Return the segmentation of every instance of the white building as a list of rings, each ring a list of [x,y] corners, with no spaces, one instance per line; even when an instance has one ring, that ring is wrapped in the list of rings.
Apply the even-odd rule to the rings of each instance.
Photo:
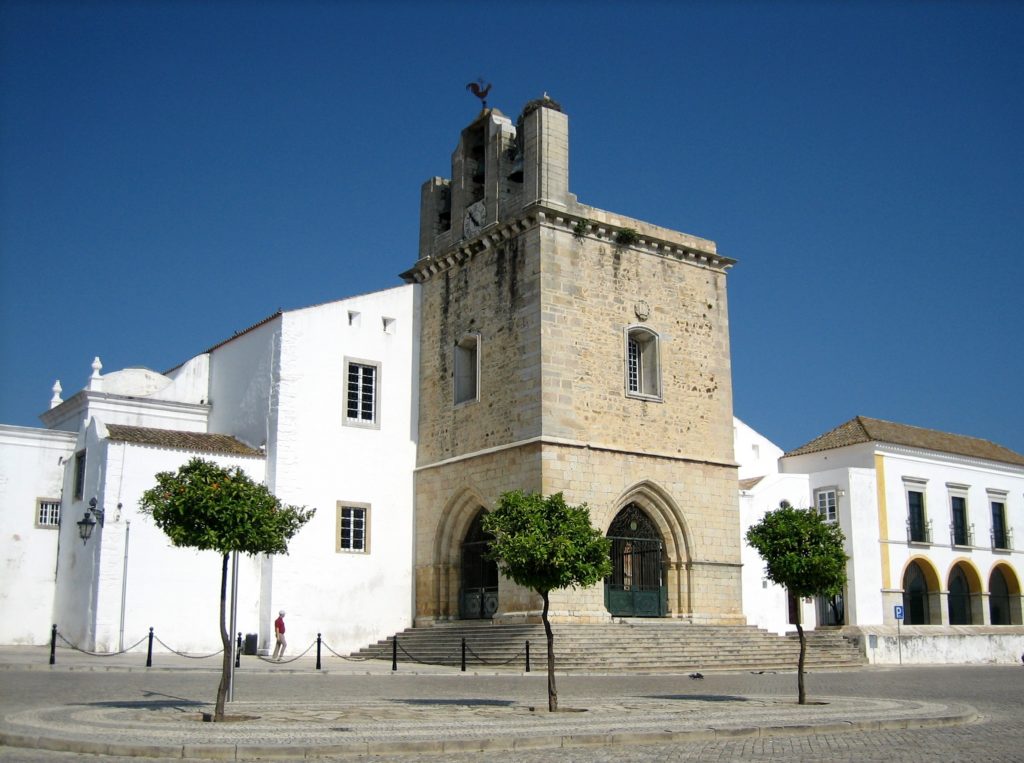
[[[318,632],[335,650],[351,650],[407,626],[412,619],[412,484],[416,450],[418,287],[409,285],[302,309],[279,312],[163,375],[144,369],[127,369],[103,376],[98,358],[86,388],[64,402],[56,391],[42,429],[0,427],[0,485],[4,496],[2,556],[15,575],[5,575],[0,593],[19,615],[5,618],[0,643],[45,643],[53,621],[65,638],[84,648],[108,650],[131,646],[151,628],[168,647],[193,652],[220,648],[215,628],[196,627],[196,622],[216,622],[221,560],[216,553],[174,548],[137,506],[142,492],[155,484],[154,473],[174,470],[195,456],[242,469],[287,503],[317,508],[316,516],[292,539],[288,556],[242,559],[239,577],[239,631],[260,633],[260,646],[268,644],[273,613],[286,608],[292,647],[312,642]],[[96,521],[90,539],[81,540],[79,522]],[[45,528],[58,510],[63,516],[59,533]]]
[[[1014,531],[1024,527],[1024,456],[984,440],[859,416],[782,456],[779,473],[744,481],[741,467],[741,507],[744,529],[784,497],[797,506],[809,505],[840,526],[846,537],[848,583],[844,595],[804,606],[804,622],[844,627],[848,634],[861,636],[866,654],[872,662],[1016,662],[1024,649],[1021,587],[1024,552],[1014,547]],[[751,621],[776,631],[783,608],[778,596],[759,596],[752,576],[744,581],[745,611]],[[750,433],[737,436],[737,459],[744,461],[743,442],[764,446]],[[795,482],[780,487],[777,480],[807,481],[801,497]]]

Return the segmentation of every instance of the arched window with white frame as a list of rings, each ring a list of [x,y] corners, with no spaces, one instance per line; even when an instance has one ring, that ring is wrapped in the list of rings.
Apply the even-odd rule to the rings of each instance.
[[[660,349],[660,339],[657,333],[644,326],[630,326],[625,330],[625,389],[627,396],[653,400],[662,400]]]

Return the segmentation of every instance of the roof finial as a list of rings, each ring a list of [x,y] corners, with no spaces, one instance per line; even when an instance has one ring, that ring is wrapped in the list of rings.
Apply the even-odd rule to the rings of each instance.
[[[53,395],[50,402],[50,409],[54,408],[61,404],[63,401],[61,397],[62,387],[59,379],[56,379],[52,389]]]
[[[492,87],[492,83],[485,83],[482,77],[473,82],[466,84],[466,89],[471,91],[473,94],[481,100],[483,109],[487,109],[487,103],[486,99]]]
[[[93,390],[102,390],[102,379],[100,372],[103,366],[98,356],[96,356],[91,364],[92,372],[89,380],[88,389]]]

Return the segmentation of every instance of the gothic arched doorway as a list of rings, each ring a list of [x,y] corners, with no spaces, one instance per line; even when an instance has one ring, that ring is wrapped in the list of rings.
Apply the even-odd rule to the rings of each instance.
[[[496,562],[486,557],[494,537],[482,528],[482,521],[485,513],[481,508],[467,531],[461,547],[461,555],[460,610],[459,614],[462,619],[489,619],[493,617],[498,607],[498,571]]]
[[[905,625],[922,625],[930,623],[929,591],[925,576],[917,562],[911,562],[904,575],[903,584],[904,591],[903,598],[905,613]]]
[[[664,545],[657,527],[647,514],[634,502],[622,509],[611,522],[607,535],[611,542],[612,573],[605,581],[605,605],[613,616],[658,617],[667,614],[667,587],[665,582]]]

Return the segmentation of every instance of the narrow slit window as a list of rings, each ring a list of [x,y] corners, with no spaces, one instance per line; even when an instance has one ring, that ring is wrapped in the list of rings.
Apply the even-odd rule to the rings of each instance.
[[[455,347],[454,356],[454,386],[455,390],[454,401],[456,405],[473,401],[479,400],[480,344],[479,335],[474,334],[463,337]]]

